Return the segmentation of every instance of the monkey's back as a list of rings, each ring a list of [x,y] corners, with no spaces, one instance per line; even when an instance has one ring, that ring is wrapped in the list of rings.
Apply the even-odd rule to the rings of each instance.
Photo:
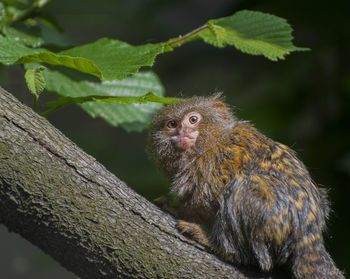
[[[211,239],[230,260],[238,263],[259,265],[263,270],[269,270],[275,265],[283,264],[304,249],[304,254],[310,254],[308,249],[312,246],[317,249],[318,245],[323,245],[322,236],[328,211],[328,207],[325,193],[317,188],[312,181],[308,172],[302,162],[297,158],[295,153],[285,145],[273,141],[262,134],[248,124],[242,123],[234,128],[228,141],[224,142],[218,147],[226,154],[225,167],[231,175],[230,180],[226,183],[217,217],[211,233]]]
[[[307,170],[291,149],[268,138],[245,122],[240,122],[234,128],[229,137],[218,142],[211,152],[207,152],[192,160],[193,167],[179,172],[179,177],[183,180],[177,184],[192,190],[182,197],[187,207],[201,213],[197,221],[202,223],[212,219],[210,239],[214,247],[229,261],[247,265],[257,265],[265,270],[269,270],[275,265],[283,264],[300,250],[314,246],[323,245],[322,234],[328,209],[326,198],[323,192],[314,185]]]

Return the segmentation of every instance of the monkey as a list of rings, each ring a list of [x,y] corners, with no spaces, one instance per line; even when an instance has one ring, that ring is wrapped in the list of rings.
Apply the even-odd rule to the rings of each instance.
[[[298,158],[295,152],[284,144],[274,141],[261,133],[247,121],[238,120],[230,108],[224,102],[220,93],[207,97],[198,96],[182,100],[164,107],[156,114],[150,126],[148,150],[171,180],[171,192],[184,208],[181,218],[177,223],[177,228],[230,263],[243,266],[254,266],[263,271],[270,272],[277,266],[287,265],[294,279],[310,278],[315,279],[325,278],[332,279],[346,278],[336,266],[324,245],[323,233],[326,227],[326,220],[330,212],[325,189],[316,186],[305,166]]]

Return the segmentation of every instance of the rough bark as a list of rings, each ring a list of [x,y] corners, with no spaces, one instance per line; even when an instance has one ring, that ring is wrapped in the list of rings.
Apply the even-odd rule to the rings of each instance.
[[[175,220],[129,188],[126,184],[109,172],[92,157],[85,153],[50,124],[45,118],[41,117],[0,87],[0,223],[5,224],[9,230],[18,233],[50,255],[65,267],[81,278],[256,278],[269,278],[269,275],[258,274],[229,265],[206,251],[199,245],[178,233],[175,228]]]

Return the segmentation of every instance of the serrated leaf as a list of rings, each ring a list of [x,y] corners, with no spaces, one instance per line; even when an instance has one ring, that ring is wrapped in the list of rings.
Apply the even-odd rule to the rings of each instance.
[[[142,66],[152,66],[156,56],[165,51],[165,44],[149,44],[137,46],[133,46],[127,43],[117,40],[102,38],[95,42],[86,45],[75,47],[65,51],[61,52],[61,54],[77,57],[83,57],[92,61],[101,69],[102,75],[101,79],[105,81],[118,80],[123,80],[126,76],[137,73]]]
[[[70,68],[75,69],[81,72],[93,75],[99,78],[102,78],[102,73],[100,69],[92,61],[85,58],[79,57],[74,57],[66,55],[59,55],[49,51],[41,52],[25,56],[19,59],[16,63],[20,64],[33,63],[45,63],[53,65],[61,65]]]
[[[260,12],[243,10],[245,11],[240,11],[231,16],[218,19],[211,20],[207,23],[209,28],[199,32],[198,36],[208,43],[218,47],[223,47],[227,45],[232,45],[243,52],[255,55],[263,55],[272,60],[284,59],[284,57],[292,51],[304,51],[309,49],[294,46],[292,42],[292,29],[285,19],[272,15]]]
[[[285,19],[264,13],[251,11],[241,11],[229,17],[211,20],[205,25],[182,37],[170,40],[166,43],[150,44],[135,46],[116,40],[104,38],[92,43],[72,48],[58,53],[54,53],[43,49],[34,49],[26,47],[12,39],[0,36],[0,62],[6,65],[32,63],[45,63],[53,65],[60,65],[93,75],[104,81],[111,80],[121,80],[128,76],[136,73],[144,66],[152,66],[156,56],[167,51],[171,51],[173,46],[177,46],[197,38],[201,38],[206,42],[219,47],[223,47],[227,45],[232,45],[244,52],[256,55],[260,54],[272,60],[282,59],[292,51],[308,50],[292,45],[292,29]]]
[[[51,52],[45,52],[28,55],[18,60],[17,63],[46,63],[54,65],[60,65],[75,69],[81,72],[93,75],[104,81],[116,80],[122,80],[127,76],[138,72],[141,67],[153,65],[156,56],[169,49],[163,44],[148,44],[139,46],[135,46],[116,40],[102,38],[96,42],[76,47],[60,52],[56,54]]]
[[[34,95],[37,100],[38,98],[40,93],[44,90],[45,86],[45,79],[42,73],[43,69],[44,71],[46,67],[40,66],[39,67],[28,69],[25,74],[25,80],[30,92]]]
[[[157,55],[170,50],[168,44],[149,44],[137,46],[133,46],[124,42],[103,38],[93,43],[73,48],[57,53],[58,54],[42,49],[33,49],[26,47],[12,39],[0,36],[0,62],[7,65],[13,64],[40,63],[45,63],[53,65],[61,65],[67,67],[72,68],[81,72],[93,75],[104,81],[111,80],[122,80],[127,76],[136,73],[144,66],[152,66]]]
[[[12,39],[7,38],[0,35],[0,63],[2,63],[6,65],[10,65],[14,64],[22,57],[33,54],[38,53],[45,51],[45,49],[39,49],[41,48],[34,49],[27,47],[22,44],[19,43]]]
[[[164,89],[157,76],[152,72],[141,72],[128,77],[121,81],[100,82],[96,82],[85,80],[77,80],[61,72],[50,70],[45,71],[46,87],[49,90],[60,94],[60,96],[77,98],[95,98],[94,101],[98,100],[103,103],[103,98],[108,99],[108,96],[117,96],[121,97],[126,96],[130,97],[135,96],[142,96],[150,92],[159,97],[164,96]],[[134,104],[124,104],[110,103],[104,104],[96,102],[85,102],[79,105],[89,114],[94,118],[99,117],[103,118],[109,123],[114,126],[120,125],[128,131],[139,131],[147,127],[153,115],[162,105],[158,103]],[[100,98],[96,96],[106,96]],[[105,102],[111,102],[111,99]]]

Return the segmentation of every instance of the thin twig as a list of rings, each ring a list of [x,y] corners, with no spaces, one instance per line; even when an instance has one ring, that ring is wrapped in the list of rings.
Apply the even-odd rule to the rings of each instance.
[[[182,44],[186,39],[199,32],[207,28],[208,28],[208,24],[205,24],[201,26],[186,34],[182,36],[181,35],[178,37],[174,39],[170,39],[168,42],[168,44],[172,47],[176,47],[182,45]]]

